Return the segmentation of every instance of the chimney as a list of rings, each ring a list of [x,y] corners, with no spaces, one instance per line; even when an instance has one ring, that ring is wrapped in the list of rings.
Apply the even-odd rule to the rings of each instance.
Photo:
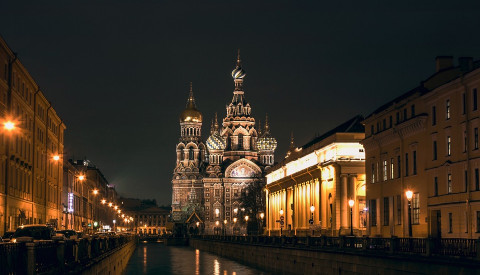
[[[447,69],[453,67],[453,56],[437,56],[436,59],[436,72]]]
[[[468,72],[472,70],[473,68],[473,58],[471,57],[459,57],[459,65],[462,72]]]

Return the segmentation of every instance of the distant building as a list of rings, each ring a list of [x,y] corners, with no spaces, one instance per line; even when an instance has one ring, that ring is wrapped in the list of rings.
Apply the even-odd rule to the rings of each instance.
[[[170,214],[171,208],[159,207],[155,203],[151,203],[152,201],[129,198],[120,198],[120,203],[125,210],[125,213],[134,218],[133,223],[126,226],[133,229],[136,233],[144,235],[160,235],[165,234],[171,230]]]
[[[60,196],[62,191],[62,165],[65,125],[30,74],[4,40],[0,37],[0,145],[0,235],[6,230],[13,230],[23,224],[48,223],[57,228],[59,227],[61,216]]]
[[[64,162],[64,183],[62,195],[63,216],[61,229],[73,229],[79,231],[83,231],[90,232],[106,230],[112,230],[114,226],[114,220],[119,220],[119,213],[114,208],[116,205],[120,210],[122,208],[118,201],[117,194],[114,187],[110,185],[100,170],[88,160],[69,160]]]
[[[414,237],[480,238],[480,156],[478,130],[480,126],[478,96],[480,85],[480,61],[473,62],[473,58],[459,58],[459,66],[454,66],[453,57],[436,57],[436,72],[417,87],[380,107],[365,119],[366,136],[363,142],[366,152],[368,231],[369,236],[409,236],[409,223]],[[408,213],[408,202],[405,191],[412,191],[410,224]]]
[[[331,236],[350,235],[352,228],[355,235],[363,235],[366,229],[365,198],[365,156],[363,147],[359,142],[364,139],[364,129],[361,116],[357,116],[298,148],[293,145],[293,136],[289,152],[284,160],[271,168],[266,176],[267,185],[265,186],[267,202],[266,225],[267,235],[279,235],[283,230],[282,235],[326,235]],[[352,218],[350,214],[349,200],[353,200]],[[353,222],[353,228],[350,221],[351,217]]]
[[[244,217],[259,214],[250,213],[246,210],[242,211],[240,198],[243,190],[249,185],[255,182],[264,183],[264,169],[273,165],[276,140],[270,136],[267,122],[263,136],[259,132],[259,128],[252,114],[251,106],[246,100],[243,89],[243,84],[245,72],[241,67],[240,55],[238,57],[236,66],[232,73],[235,85],[232,101],[226,106],[227,114],[219,127],[216,116],[212,124],[210,135],[206,142],[202,141],[201,131],[203,115],[197,110],[191,87],[186,107],[180,117],[180,139],[176,147],[176,164],[173,175],[172,184],[172,217],[175,222],[188,222],[190,227],[195,227],[199,219],[189,219],[194,212],[202,221],[201,226],[202,232],[211,234],[221,232],[228,234],[239,233],[245,233]]]

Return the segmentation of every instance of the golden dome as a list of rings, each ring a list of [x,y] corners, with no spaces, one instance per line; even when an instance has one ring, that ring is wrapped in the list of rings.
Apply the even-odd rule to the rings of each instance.
[[[201,123],[202,121],[202,116],[201,112],[196,109],[195,101],[193,95],[192,83],[190,83],[190,89],[189,96],[187,102],[186,107],[182,112],[180,116],[180,122],[197,122]]]
[[[193,105],[193,109],[188,107],[181,113],[180,118],[180,122],[202,122],[202,115],[200,111],[198,111]]]

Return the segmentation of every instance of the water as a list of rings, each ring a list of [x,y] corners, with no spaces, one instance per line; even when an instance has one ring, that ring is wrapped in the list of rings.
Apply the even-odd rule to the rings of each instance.
[[[124,274],[160,274],[165,275],[172,274],[179,275],[184,274],[193,275],[205,274],[222,275],[253,275],[261,274],[265,275],[270,274],[265,272],[213,254],[188,247],[184,247],[166,246],[160,243],[140,243],[137,247],[128,263]]]

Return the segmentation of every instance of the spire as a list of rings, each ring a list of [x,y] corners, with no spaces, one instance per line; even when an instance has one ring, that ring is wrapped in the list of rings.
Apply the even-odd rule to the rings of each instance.
[[[264,133],[267,134],[269,133],[268,117],[268,114],[266,114],[265,123]]]
[[[214,132],[214,128],[215,130],[214,125],[214,121],[212,118],[211,125],[210,134],[213,134]]]
[[[258,123],[258,129],[257,127],[258,131],[257,129],[258,135],[260,137],[262,133],[261,122],[259,118]]]
[[[240,50],[241,49],[238,49],[237,59],[237,63],[236,66],[239,67],[241,66]]]
[[[218,121],[217,116],[217,112],[215,112],[214,122],[213,127],[214,127],[214,131],[218,131],[219,129]]]
[[[187,104],[186,107],[189,108],[193,107],[194,108],[196,107],[195,102],[195,100],[193,94],[192,82],[190,82],[190,85],[189,96],[187,100]]]
[[[290,149],[294,149],[295,148],[294,139],[293,131],[292,130],[291,134]]]

